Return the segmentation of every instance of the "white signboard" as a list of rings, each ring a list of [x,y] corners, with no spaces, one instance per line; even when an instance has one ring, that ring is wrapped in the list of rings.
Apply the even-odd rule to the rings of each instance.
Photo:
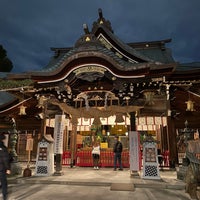
[[[130,170],[135,171],[139,171],[140,169],[140,149],[139,142],[140,144],[139,133],[136,131],[130,131],[129,134],[129,138],[130,154]]]
[[[33,138],[27,138],[26,149],[26,151],[32,151],[33,149]]]
[[[62,154],[63,152],[63,137],[65,126],[65,115],[56,115],[55,118],[54,136],[54,153],[57,154]]]

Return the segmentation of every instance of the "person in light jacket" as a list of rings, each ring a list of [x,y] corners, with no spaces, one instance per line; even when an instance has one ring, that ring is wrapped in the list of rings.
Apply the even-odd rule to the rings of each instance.
[[[100,146],[99,142],[94,142],[93,149],[92,148],[92,153],[93,161],[94,169],[99,169],[99,165],[100,155]]]

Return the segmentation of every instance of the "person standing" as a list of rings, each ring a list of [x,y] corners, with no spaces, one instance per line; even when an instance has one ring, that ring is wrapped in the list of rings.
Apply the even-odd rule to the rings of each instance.
[[[123,170],[122,164],[121,153],[122,155],[123,146],[121,142],[119,140],[119,136],[115,136],[115,143],[113,148],[114,156],[114,171],[116,171],[117,167],[117,160],[119,165],[119,170]]]
[[[100,146],[99,142],[95,142],[93,146],[92,153],[93,161],[94,169],[99,169],[99,165],[100,155]]]
[[[2,188],[3,200],[6,200],[7,198],[7,174],[10,174],[10,157],[7,149],[3,142],[4,138],[5,140],[5,135],[1,134],[0,135],[0,180]]]

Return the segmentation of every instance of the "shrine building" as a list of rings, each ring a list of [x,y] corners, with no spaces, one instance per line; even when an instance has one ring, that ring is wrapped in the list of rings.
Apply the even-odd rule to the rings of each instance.
[[[60,48],[56,47],[51,48],[53,55],[47,66],[40,70],[21,73],[10,73],[6,74],[0,73],[0,93],[1,97],[0,110],[0,131],[8,135],[8,145],[15,149],[19,161],[27,161],[26,143],[29,138],[33,138],[33,147],[31,151],[31,161],[35,162],[37,151],[37,144],[43,136],[50,135],[54,138],[55,126],[55,119],[57,115],[64,115],[63,152],[63,165],[92,166],[90,155],[93,141],[98,140],[101,144],[102,152],[107,152],[110,158],[101,162],[102,166],[113,166],[112,160],[112,151],[115,134],[119,136],[123,144],[123,161],[124,167],[129,167],[129,131],[139,131],[142,152],[142,142],[149,134],[156,140],[159,153],[165,156],[165,166],[170,167],[178,165],[185,151],[184,145],[180,145],[180,139],[186,127],[190,129],[190,138],[198,137],[200,116],[200,63],[191,63],[183,64],[174,60],[171,51],[167,46],[172,39],[125,43],[116,36],[109,20],[104,17],[101,9],[99,9],[97,18],[90,31],[86,24],[83,25],[83,34],[76,42],[73,47]],[[13,135],[17,137],[15,146],[9,143],[13,139]]]

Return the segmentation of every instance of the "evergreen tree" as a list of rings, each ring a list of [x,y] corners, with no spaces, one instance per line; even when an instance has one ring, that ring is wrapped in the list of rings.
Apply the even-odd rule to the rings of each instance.
[[[7,52],[6,51],[3,47],[4,46],[0,45],[0,72],[10,72],[12,70],[13,66],[12,62],[10,60],[7,56]]]

